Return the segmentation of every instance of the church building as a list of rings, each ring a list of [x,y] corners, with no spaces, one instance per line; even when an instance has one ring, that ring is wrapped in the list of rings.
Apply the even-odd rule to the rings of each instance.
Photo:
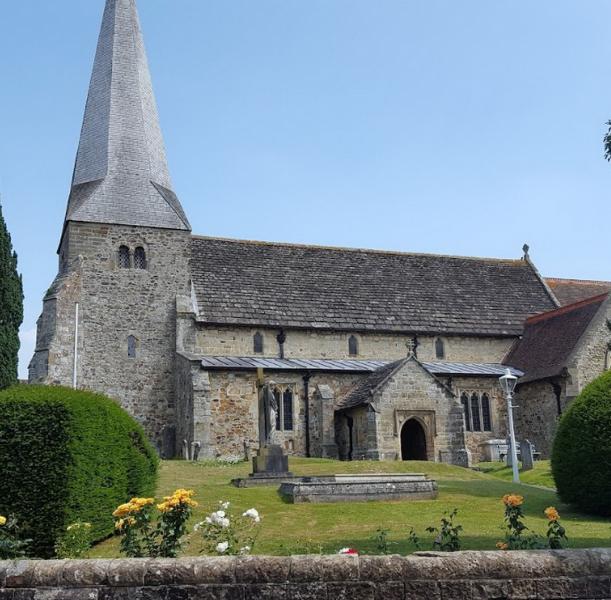
[[[464,465],[491,457],[492,449],[506,438],[506,411],[498,380],[508,366],[519,377],[516,430],[519,439],[529,438],[544,455],[548,453],[558,417],[585,384],[611,366],[611,283],[542,279],[525,248],[520,258],[496,259],[450,256],[225,239],[194,235],[170,178],[135,0],[107,0],[99,39],[58,253],[58,273],[44,297],[34,356],[29,366],[31,382],[91,389],[112,396],[142,424],[163,457],[188,455],[196,444],[201,458],[247,458],[258,449],[259,398],[271,391],[278,403],[275,439],[290,454],[347,459],[428,460]]]

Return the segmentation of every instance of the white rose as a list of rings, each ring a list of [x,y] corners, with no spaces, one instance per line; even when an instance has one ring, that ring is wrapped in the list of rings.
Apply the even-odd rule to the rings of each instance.
[[[260,520],[260,516],[258,512],[255,508],[252,508],[243,513],[244,518],[245,517],[251,518],[255,523],[259,523],[261,519]]]
[[[224,542],[217,544],[216,549],[217,553],[222,554],[224,554],[227,550],[229,546],[229,543],[227,542]]]
[[[228,518],[224,518],[219,520],[219,525],[223,528],[228,528],[230,525],[230,521]]]
[[[240,554],[243,555],[249,554],[251,550],[251,547],[249,546],[244,546],[244,547],[240,549]]]

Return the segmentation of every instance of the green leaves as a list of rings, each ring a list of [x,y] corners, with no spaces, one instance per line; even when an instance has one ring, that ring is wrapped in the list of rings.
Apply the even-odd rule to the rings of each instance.
[[[17,271],[17,255],[13,250],[10,235],[7,229],[0,206],[0,389],[6,388],[17,383],[18,352],[20,345],[18,333],[23,319],[23,294],[21,278]]]
[[[152,495],[155,487],[158,460],[140,425],[113,401],[101,395],[58,387],[32,386],[15,386],[0,393],[0,463],[2,470],[0,481],[0,514],[16,514],[26,536],[34,540],[31,550],[34,556],[45,558],[53,555],[57,540],[64,536],[69,523],[86,522],[91,524],[91,540],[99,540],[114,532],[113,510],[116,506],[137,495]]]

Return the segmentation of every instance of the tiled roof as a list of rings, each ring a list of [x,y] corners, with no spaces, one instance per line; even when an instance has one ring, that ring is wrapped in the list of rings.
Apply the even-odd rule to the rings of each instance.
[[[192,274],[202,321],[209,323],[315,329],[512,336],[521,334],[524,321],[530,315],[555,308],[555,304],[529,261],[474,258],[350,249],[193,237]]]
[[[390,363],[378,369],[360,382],[343,398],[336,405],[336,410],[343,410],[366,404],[370,402],[376,389],[381,385],[405,364],[408,358]]]
[[[525,372],[525,376],[520,379],[520,383],[524,383],[557,376],[561,374],[571,354],[589,325],[607,298],[607,293],[577,303],[535,316],[527,320],[522,339],[516,342],[506,357],[504,362]]]
[[[547,283],[563,306],[568,305],[611,291],[611,282],[605,281],[582,280],[554,278],[546,278]]]
[[[190,230],[189,222],[172,188],[151,80],[136,7],[135,0],[107,0],[94,63],[65,221],[94,222]]]

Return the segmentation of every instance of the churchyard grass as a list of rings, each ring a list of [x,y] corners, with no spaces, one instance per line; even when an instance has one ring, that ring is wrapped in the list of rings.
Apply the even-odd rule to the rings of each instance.
[[[193,463],[178,461],[166,461],[161,464],[158,497],[169,494],[178,487],[194,489],[200,506],[194,511],[193,524],[217,507],[220,500],[231,501],[239,511],[257,507],[263,518],[261,531],[254,554],[335,553],[342,547],[351,547],[367,553],[375,553],[377,528],[389,529],[390,552],[404,554],[416,550],[407,540],[409,528],[413,526],[421,540],[422,549],[431,549],[432,538],[424,529],[430,525],[438,525],[443,513],[458,509],[456,521],[464,527],[461,537],[463,549],[495,549],[496,542],[502,538],[503,506],[501,499],[504,494],[516,492],[525,497],[524,508],[527,526],[542,534],[546,532],[547,522],[542,510],[551,505],[557,508],[566,527],[570,547],[611,547],[611,520],[585,516],[568,507],[559,501],[554,491],[526,485],[517,486],[489,474],[446,465],[424,462],[341,462],[318,459],[291,458],[290,466],[296,475],[381,472],[423,472],[438,480],[439,496],[437,500],[322,504],[288,504],[280,498],[275,487],[239,489],[230,485],[231,478],[247,476],[251,466],[247,463],[230,465],[213,462]],[[118,539],[114,538],[97,545],[92,552],[93,557],[119,557]],[[202,544],[196,533],[192,534],[185,546],[185,555],[197,555]]]
[[[520,471],[520,478],[521,482],[531,485],[536,485],[555,489],[555,484],[551,470],[551,464],[549,460],[542,460],[533,462],[534,469],[527,471]],[[487,462],[476,465],[485,473],[507,481],[512,481],[512,469],[501,462]]]

